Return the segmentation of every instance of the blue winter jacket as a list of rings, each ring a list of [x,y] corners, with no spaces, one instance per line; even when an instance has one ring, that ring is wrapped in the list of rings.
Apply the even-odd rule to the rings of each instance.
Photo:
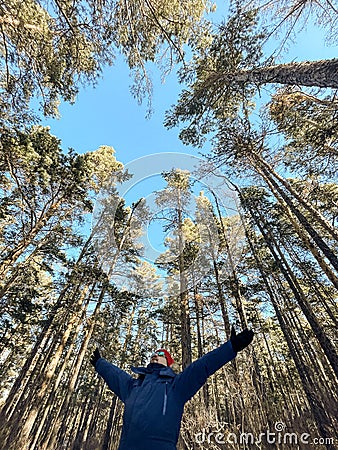
[[[185,403],[197,392],[210,376],[225,364],[236,356],[230,341],[229,341],[195,361],[179,374],[175,374],[171,368],[157,363],[151,363],[147,367],[131,368],[140,377],[134,378],[124,371],[102,358],[97,361],[95,369],[103,378],[111,389],[125,405],[123,420],[123,426],[119,450],[175,450],[179,435],[181,420]]]

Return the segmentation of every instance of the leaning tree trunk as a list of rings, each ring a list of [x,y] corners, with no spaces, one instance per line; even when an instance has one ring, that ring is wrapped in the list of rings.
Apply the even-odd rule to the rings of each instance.
[[[236,309],[238,313],[242,328],[247,328],[248,324],[244,306],[243,303],[243,299],[241,291],[240,284],[236,271],[232,253],[230,247],[222,217],[217,196],[212,192],[215,202],[218,215],[218,218],[222,231],[223,238],[229,262],[231,273],[229,280],[232,294],[234,296],[236,303]]]
[[[0,423],[5,424],[11,417],[15,410],[15,407],[19,399],[20,394],[26,386],[29,380],[30,373],[31,373],[35,366],[39,357],[38,353],[44,346],[44,345],[49,338],[51,333],[51,327],[52,320],[49,320],[45,325],[39,336],[37,341],[34,346],[30,354],[21,370],[19,375],[16,379],[6,400],[1,411],[0,416]],[[4,436],[1,435],[1,441],[4,442],[5,440]]]
[[[61,205],[61,199],[55,203],[50,206],[43,216],[41,216],[35,225],[30,231],[29,234],[22,239],[17,243],[15,248],[8,252],[0,266],[0,276],[3,277],[13,265],[21,256],[24,252],[31,244],[33,240],[43,228],[56,213]]]
[[[304,231],[308,229],[301,225],[295,220],[294,214],[289,205],[290,201],[287,202],[280,196],[278,190],[277,192],[274,185],[268,178],[264,177],[264,179],[268,185],[271,191],[275,197],[282,207],[284,212],[289,219],[294,229],[301,240],[306,247],[312,254],[327,277],[338,290],[338,278],[325,261],[318,249],[309,238]],[[306,219],[303,215],[303,224]],[[329,249],[330,254],[332,253]],[[320,237],[318,237],[319,242]]]
[[[332,438],[334,431],[332,427],[331,421],[322,403],[318,393],[315,388],[315,380],[312,380],[306,366],[302,361],[294,345],[294,340],[291,336],[291,333],[287,324],[274,297],[271,298],[271,299],[285,338],[287,342],[290,353],[296,365],[298,373],[302,381],[302,384],[311,408],[317,426],[323,438]],[[327,445],[327,448],[331,450],[335,449],[335,445]]]
[[[265,181],[269,181],[274,187],[286,203],[292,212],[297,218],[300,224],[306,231],[326,257],[330,262],[337,272],[338,270],[338,258],[332,251],[313,227],[307,219],[301,212],[293,203],[289,197],[280,187],[267,170],[267,169],[261,166],[254,161],[253,162],[254,167],[257,171],[262,176]]]
[[[332,224],[314,207],[310,203],[306,201],[302,195],[298,193],[286,179],[280,175],[262,158],[255,155],[256,158],[259,159],[260,164],[262,165],[271,176],[282,184],[286,190],[290,193],[293,198],[295,198],[304,209],[304,210],[309,212],[315,221],[316,220],[338,243],[338,231],[336,227]]]
[[[20,434],[16,437],[17,443],[21,442],[26,444],[30,439],[30,434],[40,409],[41,403],[42,403],[55,372],[63,351],[67,343],[73,328],[79,321],[78,310],[72,313],[62,337],[61,341],[58,346],[53,356],[47,365],[45,372],[41,375],[40,380],[34,391],[34,396],[31,405],[29,405],[29,411],[28,415],[23,422]],[[77,303],[76,308],[80,309],[81,308],[88,289],[88,285],[83,291]]]
[[[87,303],[83,307],[83,314],[77,324],[73,333],[74,337],[69,345],[66,356],[63,359],[61,368],[58,372],[56,379],[52,386],[48,401],[44,407],[45,410],[41,419],[40,420],[41,424],[37,429],[33,429],[34,438],[30,450],[34,449],[36,445],[39,450],[45,449],[45,443],[42,442],[41,435],[43,430],[48,436],[47,440],[51,439],[54,434],[53,431],[58,424],[58,417],[63,413],[66,415],[64,404],[69,402],[79,372],[78,361],[82,361],[84,356],[83,351],[87,350],[86,343],[88,346],[88,340],[86,336],[81,345],[80,353],[77,355],[75,367],[71,371],[71,379],[69,384],[67,387],[67,393],[65,397],[61,396],[61,403],[56,409],[54,400],[60,386],[64,373],[75,348],[76,342],[76,338],[78,335],[85,319],[86,311],[91,300],[96,284],[94,283],[87,298]],[[47,417],[51,417],[52,418],[47,424],[46,421]],[[46,433],[46,425],[48,429]],[[84,332],[87,333],[88,329]]]
[[[58,373],[55,381],[50,391],[48,398],[44,403],[43,410],[44,408],[43,415],[39,419],[39,421],[36,421],[32,430],[33,439],[30,446],[30,450],[34,450],[36,448],[40,450],[44,449],[42,442],[41,436],[44,431],[46,434],[50,435],[53,425],[56,419],[54,416],[55,414],[53,410],[58,407],[58,403],[56,397],[59,388],[65,371],[75,347],[75,339],[72,340],[67,350],[67,354],[65,356],[62,361],[62,365]],[[78,336],[82,323],[81,319],[77,324],[74,332],[74,336]],[[89,297],[88,302],[89,304]]]
[[[274,236],[269,230],[268,225],[260,213],[250,208],[249,211],[264,239],[272,255],[280,270],[291,289],[300,307],[308,321],[333,370],[338,378],[338,356],[335,348],[318,321],[318,319],[307,299],[291,269],[288,264],[284,255],[275,240]]]
[[[331,424],[320,401],[314,393],[313,391],[314,383],[309,382],[309,375],[306,369],[306,365],[302,362],[294,345],[294,340],[291,335],[291,331],[285,320],[281,309],[275,296],[275,294],[265,273],[258,255],[255,249],[246,227],[245,228],[245,232],[252,254],[254,257],[263,281],[268,293],[284,336],[286,340],[290,353],[295,364],[305,393],[317,426],[323,437],[331,439],[332,437],[332,433]],[[326,447],[330,450],[334,450],[335,448],[329,445]]]
[[[48,319],[39,335],[38,339],[25,363],[8,396],[1,412],[1,422],[6,424],[5,435],[11,434],[16,440],[16,434],[19,424],[23,422],[24,414],[30,407],[35,390],[27,388],[38,383],[39,374],[44,371],[50,356],[54,351],[57,339],[57,334],[61,329],[60,315],[56,316],[56,313],[60,313],[65,297],[67,291],[72,284],[71,281],[61,292],[56,303],[53,307]],[[71,297],[67,299],[69,305],[77,294],[79,287],[78,283]],[[1,434],[1,439],[0,444],[7,445],[5,436]]]
[[[316,292],[316,296],[319,302],[324,309],[327,315],[334,325],[338,330],[338,310],[337,305],[334,301],[332,296],[333,292],[326,289],[324,285],[320,283],[318,279],[310,273],[309,274],[308,268],[304,266],[298,254],[295,250],[293,246],[287,245],[284,242],[284,246],[287,250],[287,251],[293,259],[298,261],[298,265],[304,277],[307,282]]]
[[[208,77],[197,89],[201,91],[209,87],[225,85],[228,86],[235,85],[252,84],[260,86],[266,84],[275,83],[287,85],[296,85],[313,87],[332,88],[338,88],[338,59],[327,60],[296,62],[256,68],[245,70],[241,70],[234,72],[219,72]]]

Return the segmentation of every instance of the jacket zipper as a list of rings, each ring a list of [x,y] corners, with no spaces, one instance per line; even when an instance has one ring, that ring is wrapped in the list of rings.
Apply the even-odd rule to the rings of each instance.
[[[165,382],[165,388],[164,399],[163,408],[163,412],[162,412],[164,416],[166,414],[167,400],[167,382]]]

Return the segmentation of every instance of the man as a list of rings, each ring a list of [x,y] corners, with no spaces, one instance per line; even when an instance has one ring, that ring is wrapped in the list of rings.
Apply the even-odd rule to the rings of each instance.
[[[232,327],[230,340],[224,344],[195,361],[177,375],[170,367],[174,362],[170,354],[164,349],[159,349],[153,354],[147,367],[131,367],[132,371],[140,377],[134,378],[121,369],[105,360],[96,348],[91,358],[91,362],[110,388],[125,405],[123,420],[123,426],[119,450],[175,450],[179,435],[181,420],[185,403],[200,389],[209,377],[225,364],[236,357],[237,353],[250,344],[253,338],[253,331],[246,329],[238,335]]]

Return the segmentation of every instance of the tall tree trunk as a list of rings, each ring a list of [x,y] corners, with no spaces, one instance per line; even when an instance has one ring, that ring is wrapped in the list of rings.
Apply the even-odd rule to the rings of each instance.
[[[33,241],[33,240],[42,229],[55,214],[59,208],[61,204],[61,198],[57,202],[50,205],[47,211],[42,214],[39,219],[35,225],[30,231],[29,235],[24,237],[17,243],[15,248],[8,252],[0,266],[0,276],[4,277],[7,272],[20,257]]]
[[[192,361],[191,350],[191,337],[190,320],[189,299],[185,272],[184,249],[182,226],[183,221],[182,216],[181,204],[179,198],[177,212],[178,228],[179,250],[179,270],[180,292],[179,296],[180,300],[180,309],[181,331],[182,359],[182,367],[183,371]]]
[[[265,273],[260,260],[255,249],[244,222],[243,221],[248,242],[265,286],[266,288],[273,306],[291,355],[295,364],[302,383],[303,387],[317,426],[323,437],[331,439],[333,430],[332,430],[330,421],[327,416],[324,408],[323,408],[313,392],[313,386],[306,372],[306,367],[298,356],[290,330],[284,319],[282,311],[276,299],[275,295],[268,279]],[[329,445],[326,447],[330,450],[334,450],[334,446]]]
[[[322,306],[325,311],[327,315],[335,326],[338,327],[338,311],[337,306],[334,302],[332,298],[332,292],[325,288],[324,284],[319,282],[317,278],[312,275],[308,270],[308,268],[303,265],[302,261],[292,245],[287,245],[284,241],[284,246],[289,254],[297,264],[299,268],[304,276],[304,280],[316,291],[316,298],[318,299],[318,303]]]
[[[255,157],[266,170],[267,173],[271,175],[275,179],[281,183],[287,191],[291,194],[292,198],[296,199],[303,208],[310,213],[314,220],[317,221],[338,243],[338,232],[337,228],[333,225],[314,207],[300,194],[292,186],[286,179],[273,170],[272,166],[268,164],[265,160],[256,154]]]
[[[70,386],[68,387],[66,395],[61,402],[60,407],[59,405],[52,414],[51,412],[55,406],[54,400],[60,386],[61,381],[72,354],[73,354],[76,342],[76,338],[82,326],[83,321],[85,318],[87,308],[95,288],[95,284],[91,287],[91,292],[87,299],[87,304],[83,306],[83,316],[78,322],[74,331],[74,336],[68,348],[67,353],[63,359],[61,368],[58,372],[56,379],[51,389],[48,400],[45,403],[43,416],[40,420],[40,425],[38,429],[33,431],[34,439],[29,450],[34,450],[36,443],[38,450],[45,448],[45,443],[40,439],[40,435],[45,425],[45,421],[49,415],[53,417],[53,421],[48,424],[48,437],[50,438],[54,435],[53,432],[54,428],[59,425],[58,421],[59,415],[66,415],[66,411],[63,408],[64,403],[69,401],[74,389],[73,382],[77,380],[79,369],[77,364],[80,357],[77,357],[74,370],[72,367]],[[81,345],[80,355],[82,356],[81,363],[82,363],[83,356],[81,351],[88,343],[86,336]]]
[[[201,305],[203,308],[203,298],[198,292],[196,285],[195,284],[194,291],[194,300],[196,316],[196,324],[197,340],[198,358],[203,357],[203,342],[202,338],[201,317],[200,318]],[[202,388],[204,406],[208,409],[209,401],[208,386],[206,382]]]
[[[30,441],[30,437],[29,436],[39,412],[41,404],[44,398],[55,372],[63,351],[67,343],[73,328],[77,323],[79,319],[79,312],[81,308],[89,286],[86,286],[83,291],[75,307],[75,312],[71,315],[66,328],[62,336],[61,341],[56,350],[52,358],[49,362],[46,369],[43,374],[41,374],[40,380],[34,391],[34,397],[32,400],[27,418],[23,421],[19,436],[17,436],[17,442],[21,442],[26,443]]]
[[[135,301],[132,308],[132,310],[129,315],[128,325],[127,328],[124,341],[123,346],[121,350],[121,358],[120,363],[121,367],[124,367],[127,356],[128,345],[130,342],[132,338],[132,329],[137,305]]]
[[[273,186],[283,199],[290,209],[291,212],[296,216],[299,221],[300,225],[306,230],[318,247],[323,253],[330,262],[334,268],[338,271],[338,259],[336,256],[313,227],[307,219],[301,212],[293,203],[289,197],[285,193],[272,178],[270,174],[263,168],[262,170],[256,163],[255,169],[261,174],[263,178],[268,184]],[[295,231],[298,232],[302,229],[298,226]]]
[[[236,308],[241,324],[242,328],[247,328],[248,324],[244,306],[243,303],[243,299],[241,291],[240,284],[236,271],[235,266],[232,255],[227,234],[224,225],[223,220],[220,209],[218,200],[216,195],[212,192],[215,202],[218,215],[218,219],[222,230],[223,239],[225,246],[231,272],[230,280],[231,292],[235,299],[236,303]],[[228,336],[230,337],[230,324],[229,327],[229,332]]]
[[[308,321],[330,364],[338,379],[338,355],[331,341],[327,336],[319,322],[297,280],[288,264],[285,257],[277,243],[275,241],[273,234],[269,231],[269,227],[268,225],[260,213],[251,209],[250,212],[266,243],[274,259],[290,287],[300,307]]]
[[[218,73],[210,76],[201,84],[200,91],[208,87],[212,87],[215,83],[227,85],[236,85],[250,83],[257,85],[262,85],[271,83],[275,83],[289,85],[294,85],[329,88],[338,88],[338,59],[325,60],[297,62],[237,71],[238,72]]]
[[[112,434],[113,424],[115,416],[117,403],[117,397],[118,396],[114,395],[111,402],[109,415],[105,430],[103,442],[101,450],[108,450],[110,449],[110,445],[112,438]]]
[[[218,295],[217,295],[219,302],[220,307],[225,331],[228,338],[230,338],[231,329],[230,324],[228,312],[228,310],[222,287],[220,280],[220,277],[218,267],[216,261],[213,261],[213,265],[217,290]]]
[[[317,248],[304,232],[304,228],[299,225],[296,221],[294,216],[286,202],[279,195],[275,190],[272,184],[266,179],[272,192],[276,198],[283,208],[283,209],[290,221],[294,229],[298,235],[300,239],[306,247],[312,254],[327,277],[338,290],[338,277],[334,273],[329,266],[325,261],[323,257],[320,253]]]
[[[338,379],[338,355],[332,343],[325,333],[312,309],[297,280],[289,266],[284,255],[275,239],[274,235],[269,229],[269,225],[268,225],[260,212],[253,209],[243,198],[239,189],[237,188],[239,194],[243,205],[249,212],[261,233],[271,253],[292,290],[297,301],[315,334],[335,373]]]

